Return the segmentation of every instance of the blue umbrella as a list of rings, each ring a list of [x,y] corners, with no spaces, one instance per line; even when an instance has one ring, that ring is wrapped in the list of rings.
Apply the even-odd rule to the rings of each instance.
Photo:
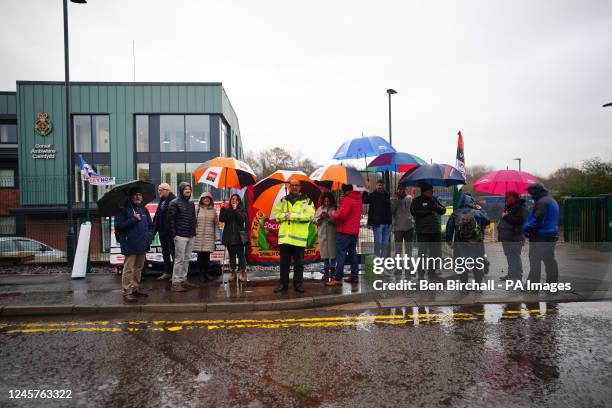
[[[425,164],[408,171],[400,178],[399,183],[413,186],[417,186],[423,183],[427,183],[433,186],[447,186],[462,185],[467,182],[459,170],[452,166],[447,164]]]
[[[365,136],[350,140],[341,145],[335,154],[333,158],[337,160],[352,159],[373,156],[377,156],[384,153],[397,152],[386,140],[379,136]]]

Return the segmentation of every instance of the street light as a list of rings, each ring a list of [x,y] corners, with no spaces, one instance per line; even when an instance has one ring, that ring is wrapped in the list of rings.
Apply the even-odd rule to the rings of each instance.
[[[520,158],[516,158],[512,159],[518,161],[519,171],[521,171],[521,163],[522,159]]]
[[[395,94],[398,92],[393,89],[387,89],[388,99],[388,107],[389,133],[389,144],[392,145],[392,122],[391,103],[391,95]]]
[[[75,238],[75,234],[73,226],[72,189],[73,181],[72,155],[73,145],[70,115],[70,95],[69,62],[68,20],[68,0],[63,0],[64,45],[65,81],[65,122],[67,138],[67,219],[68,223],[67,238],[67,259],[69,264],[72,264],[74,260]],[[87,0],[70,0],[71,2],[79,4],[86,4]]]

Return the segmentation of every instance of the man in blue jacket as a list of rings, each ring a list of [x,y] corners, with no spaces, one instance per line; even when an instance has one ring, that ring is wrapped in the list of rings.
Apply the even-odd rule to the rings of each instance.
[[[125,302],[131,302],[137,301],[137,297],[146,297],[147,295],[139,290],[139,286],[147,252],[152,238],[153,224],[149,213],[142,203],[142,191],[136,187],[129,191],[130,197],[125,207],[115,218],[115,229],[118,235],[121,251],[124,256],[124,264],[122,276],[122,286]]]
[[[557,203],[544,187],[542,184],[534,183],[526,189],[535,202],[532,210],[528,216],[527,222],[524,227],[524,231],[529,240],[529,251],[530,271],[528,276],[528,280],[536,283],[540,283],[541,275],[541,262],[545,264],[547,283],[558,283],[558,265],[554,254],[555,244],[558,239],[559,207]]]

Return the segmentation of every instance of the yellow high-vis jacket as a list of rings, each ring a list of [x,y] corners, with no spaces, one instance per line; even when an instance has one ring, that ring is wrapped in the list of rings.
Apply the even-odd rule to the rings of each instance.
[[[277,204],[273,210],[273,215],[279,224],[279,244],[287,244],[297,246],[306,247],[309,233],[309,225],[313,220],[315,213],[315,209],[312,202],[309,198],[302,194],[293,204],[285,197]],[[286,219],[285,214],[289,213],[289,220]]]

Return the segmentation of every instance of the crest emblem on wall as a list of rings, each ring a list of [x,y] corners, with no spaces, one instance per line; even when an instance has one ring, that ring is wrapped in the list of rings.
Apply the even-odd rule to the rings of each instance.
[[[40,112],[37,116],[37,120],[34,126],[35,131],[41,136],[47,136],[53,129],[53,124],[50,122],[48,114],[44,112]]]

